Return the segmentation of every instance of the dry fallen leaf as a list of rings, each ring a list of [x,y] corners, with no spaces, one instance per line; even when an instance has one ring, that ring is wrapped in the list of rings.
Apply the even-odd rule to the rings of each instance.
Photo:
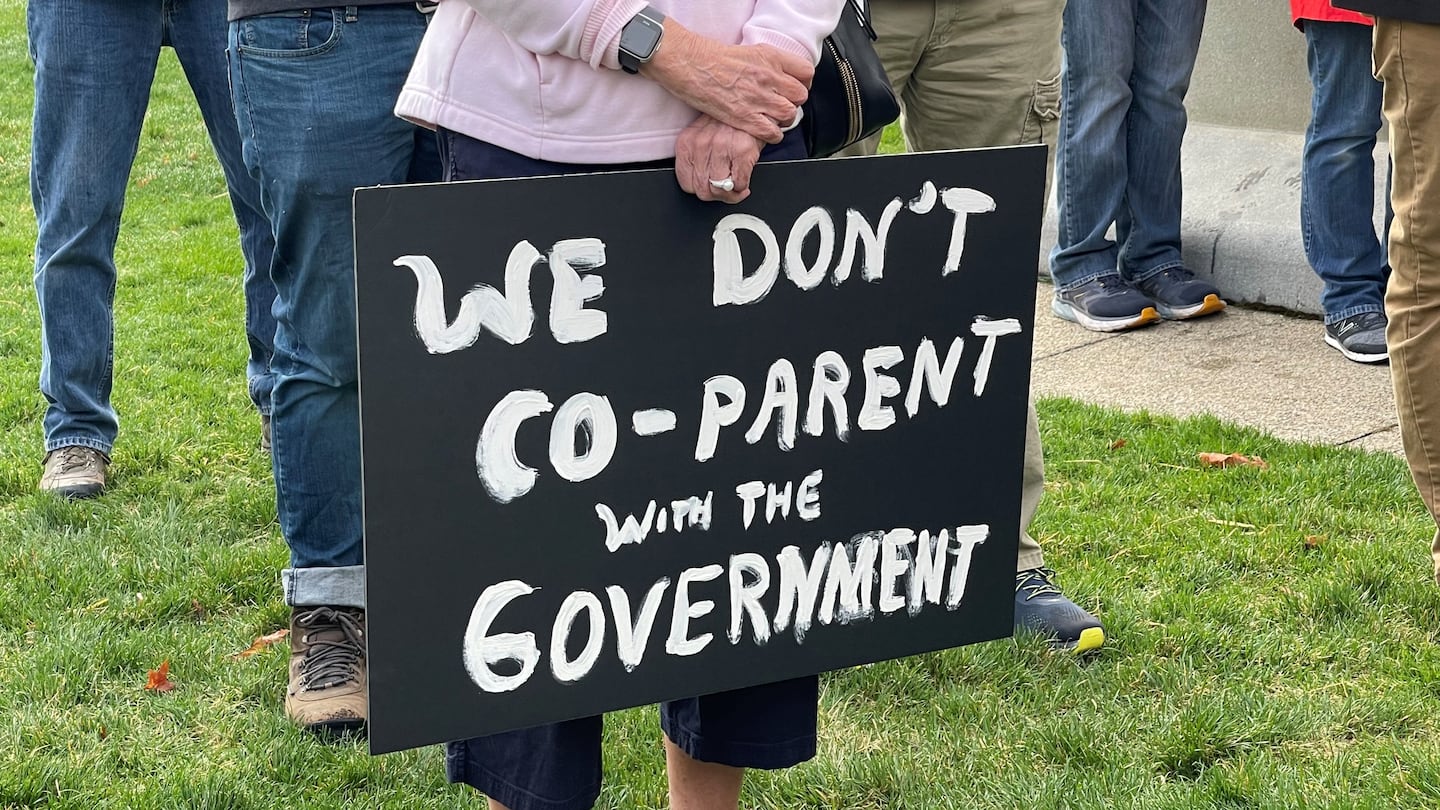
[[[1209,467],[1253,466],[1268,470],[1269,464],[1257,456],[1252,457],[1236,453],[1227,454],[1208,452],[1202,452],[1197,454],[1202,466]]]
[[[1120,439],[1117,439],[1111,443],[1109,449],[1113,450],[1117,450],[1126,446],[1128,442],[1124,438]]]
[[[256,654],[288,636],[290,631],[287,629],[281,629],[269,634],[257,637],[250,647],[229,657],[233,659],[237,659],[251,656]]]
[[[148,691],[154,691],[163,693],[175,689],[175,684],[168,679],[169,663],[167,658],[157,670],[149,670],[148,675],[147,682],[144,688]]]
[[[1323,536],[1313,535],[1307,535],[1304,539],[1304,547],[1308,550],[1318,549],[1323,544],[1324,540]]]

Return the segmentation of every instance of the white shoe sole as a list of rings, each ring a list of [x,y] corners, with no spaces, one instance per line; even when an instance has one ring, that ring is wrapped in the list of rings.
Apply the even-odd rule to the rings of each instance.
[[[1338,351],[1346,358],[1355,362],[1371,364],[1384,362],[1388,361],[1388,352],[1382,353],[1364,353],[1356,352],[1346,349],[1338,339],[1334,339],[1327,331],[1324,336],[1324,342]]]
[[[1217,295],[1212,294],[1207,296],[1202,302],[1186,307],[1174,308],[1158,302],[1156,306],[1162,318],[1172,320],[1182,320],[1200,317],[1218,312],[1226,308],[1226,302]]]
[[[1076,323],[1089,330],[1100,332],[1113,332],[1129,330],[1157,322],[1161,319],[1160,313],[1153,307],[1145,307],[1136,315],[1122,318],[1102,319],[1092,317],[1075,307],[1055,297],[1052,301],[1052,312],[1058,317],[1069,322]]]

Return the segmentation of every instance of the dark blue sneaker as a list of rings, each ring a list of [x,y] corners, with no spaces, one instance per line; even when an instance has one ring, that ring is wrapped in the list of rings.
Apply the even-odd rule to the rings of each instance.
[[[1167,319],[1177,320],[1194,318],[1218,312],[1227,307],[1218,290],[1214,285],[1196,278],[1192,272],[1183,267],[1172,267],[1161,271],[1137,284],[1138,289],[1154,302],[1161,316]]]
[[[1161,317],[1151,300],[1116,274],[1107,274],[1067,290],[1057,289],[1052,304],[1052,312],[1062,319],[1073,322],[1093,331],[1108,332],[1127,330],[1159,321]]]
[[[1386,338],[1387,318],[1383,312],[1365,312],[1325,325],[1325,343],[1335,348],[1352,361],[1363,363],[1378,363],[1388,360]]]
[[[1043,567],[1021,571],[1016,573],[1015,630],[1037,633],[1049,639],[1052,647],[1081,654],[1095,650],[1102,646],[1105,638],[1103,626],[1099,620],[1066,597],[1053,582],[1054,571]]]

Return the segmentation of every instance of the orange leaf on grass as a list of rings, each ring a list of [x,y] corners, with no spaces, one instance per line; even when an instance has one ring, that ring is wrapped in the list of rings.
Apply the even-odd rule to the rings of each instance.
[[[1117,439],[1112,442],[1109,447],[1110,450],[1117,450],[1126,446],[1127,444],[1127,440],[1122,438],[1123,439]]]
[[[157,670],[149,670],[148,675],[147,682],[144,688],[148,691],[154,691],[163,693],[175,689],[175,684],[168,679],[169,663],[167,658]]]
[[[262,651],[272,645],[288,636],[290,631],[287,629],[281,629],[274,632],[256,638],[250,647],[229,657],[233,659],[243,658],[252,656]]]
[[[1202,466],[1211,467],[1253,466],[1268,470],[1269,464],[1257,456],[1252,457],[1236,453],[1227,454],[1208,452],[1202,452],[1197,454]]]

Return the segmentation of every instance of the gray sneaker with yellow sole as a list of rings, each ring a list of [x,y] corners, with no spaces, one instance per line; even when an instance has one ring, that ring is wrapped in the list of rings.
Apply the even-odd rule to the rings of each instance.
[[[1096,650],[1103,645],[1105,638],[1104,630],[1100,620],[1069,599],[1054,583],[1054,571],[1043,567],[1021,571],[1016,573],[1015,626],[1017,631],[1036,633],[1048,639],[1054,648],[1081,654]]]

